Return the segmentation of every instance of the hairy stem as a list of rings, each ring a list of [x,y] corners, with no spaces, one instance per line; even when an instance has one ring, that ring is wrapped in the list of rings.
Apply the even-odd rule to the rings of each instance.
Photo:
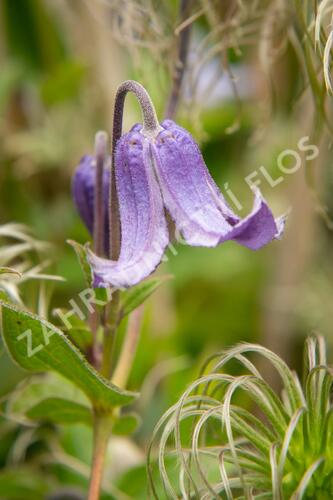
[[[130,318],[127,332],[125,340],[123,344],[121,352],[116,369],[112,378],[112,382],[119,387],[124,388],[126,387],[137,349],[139,338],[143,308],[141,307],[132,313]]]
[[[115,153],[116,145],[122,134],[123,113],[126,94],[131,91],[135,94],[141,106],[143,117],[143,133],[148,136],[156,135],[160,129],[155,110],[151,100],[144,87],[133,81],[125,81],[118,89],[115,100],[112,143],[112,155],[109,216],[110,224],[110,252],[109,257],[113,260],[118,260],[120,251],[120,234],[119,211],[116,188],[115,167]],[[100,492],[106,448],[111,432],[110,418],[106,419],[96,414],[94,424],[94,447],[93,460],[88,500],[98,500]],[[112,294],[112,299],[105,309],[101,318],[104,328],[102,365],[100,371],[103,376],[110,378],[112,371],[112,356],[115,338],[119,321],[120,290],[115,290]],[[97,162],[95,203],[95,215],[99,222],[94,229],[95,243],[95,253],[104,251],[104,233],[102,236],[103,223],[102,219],[98,219],[103,213],[103,173],[106,151],[106,143],[105,136],[97,135],[96,140],[96,154]],[[130,328],[131,334],[126,337],[118,366],[122,367],[116,378],[120,385],[126,385],[129,372],[136,349],[139,326]],[[132,317],[137,318],[139,313],[135,312]]]
[[[127,80],[120,85],[116,93],[114,113],[113,134],[113,147],[115,148],[116,143],[121,136],[124,105],[125,99],[128,92],[132,92],[136,97],[139,102],[142,111],[143,125],[143,133],[147,135],[155,135],[159,132],[160,128],[155,109],[149,94],[143,86],[137,82],[132,80]]]
[[[110,246],[111,252],[110,256],[112,260],[117,260],[119,256],[120,246],[120,236],[119,209],[117,199],[115,176],[115,155],[116,145],[122,134],[122,128],[125,99],[128,92],[132,92],[137,98],[141,107],[143,119],[143,133],[148,136],[155,136],[160,130],[159,124],[154,106],[148,93],[142,85],[135,81],[127,80],[120,85],[117,91],[115,99],[113,124],[112,145],[112,170],[110,192]]]
[[[102,416],[96,413],[94,417],[94,445],[90,479],[88,496],[88,500],[99,500],[103,475],[104,464],[108,441],[111,433],[112,423],[110,417]]]
[[[173,68],[171,89],[165,113],[165,118],[172,119],[174,118],[180,100],[182,83],[186,67],[192,24],[190,23],[184,26],[180,31],[178,35],[177,46],[177,53]],[[180,0],[180,4],[179,15],[180,25],[186,21],[191,12],[193,0]]]
[[[128,92],[132,92],[137,98],[141,106],[143,118],[143,133],[149,136],[155,136],[160,130],[159,124],[154,106],[149,95],[143,86],[137,82],[129,80],[122,83],[118,88],[115,99],[112,140],[112,168],[111,173],[109,218],[110,220],[110,259],[115,260],[119,259],[120,247],[120,233],[119,210],[116,188],[115,169],[115,155],[116,145],[122,134],[122,127],[125,99]],[[105,377],[110,377],[112,369],[112,355],[115,337],[118,324],[119,300],[119,291],[115,291],[112,296],[112,300],[108,308],[109,318],[109,324],[104,333],[104,337],[103,358],[101,372]]]

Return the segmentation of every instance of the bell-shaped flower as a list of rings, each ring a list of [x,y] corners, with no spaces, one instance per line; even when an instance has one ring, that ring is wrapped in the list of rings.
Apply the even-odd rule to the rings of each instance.
[[[115,173],[121,232],[121,245],[119,257],[117,261],[101,258],[90,252],[89,257],[94,276],[94,286],[100,286],[129,287],[139,282],[153,272],[160,262],[169,241],[167,226],[161,192],[154,171],[150,143],[144,135],[135,126],[130,132],[122,136],[117,144],[115,156]]]
[[[116,261],[100,257],[89,251],[88,255],[94,278],[94,285],[101,287],[129,287],[139,282],[152,273],[161,261],[169,240],[165,211],[168,211],[175,224],[178,233],[188,245],[214,247],[228,240],[232,240],[252,250],[257,250],[282,234],[284,223],[284,218],[275,219],[268,205],[258,189],[254,189],[254,202],[252,211],[243,220],[232,211],[211,176],[205,164],[199,148],[190,133],[170,120],[164,120],[155,134],[146,134],[141,125],[135,125],[130,132],[124,134],[116,144],[114,167],[118,200],[121,232],[121,244],[119,257]],[[81,211],[86,224],[91,224],[91,212],[87,216],[88,204]]]
[[[94,220],[95,202],[96,180],[96,158],[91,155],[85,155],[81,160],[73,175],[72,184],[72,195],[77,209],[80,216],[91,235],[94,233]],[[109,212],[108,208],[109,200],[110,169],[107,168],[103,170],[103,217],[104,239],[104,251],[106,255],[108,255],[109,249]]]

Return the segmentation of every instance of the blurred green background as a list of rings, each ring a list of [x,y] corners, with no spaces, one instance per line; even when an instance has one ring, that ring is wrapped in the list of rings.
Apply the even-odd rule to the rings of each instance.
[[[251,44],[240,51],[230,47],[209,55],[211,47],[202,45],[212,29],[208,18],[197,16],[182,99],[177,114],[178,122],[189,129],[200,143],[208,168],[224,193],[229,187],[245,208],[239,212],[243,217],[251,208],[252,194],[244,178],[257,169],[263,192],[277,215],[290,211],[284,238],[255,253],[229,242],[216,249],[193,248],[176,245],[177,255],[168,252],[168,260],[157,272],[174,275],[146,304],[142,336],[129,387],[143,392],[136,408],[143,422],[133,439],[117,438],[111,444],[111,464],[106,473],[111,485],[105,498],[145,498],[144,452],[157,420],[177,399],[209,354],[241,341],[259,342],[280,354],[298,370],[302,361],[300,348],[306,335],[317,329],[332,342],[333,298],[332,234],[329,215],[332,207],[332,155],[330,142],[315,119],[311,99],[304,90],[294,51],[289,46],[274,63],[273,78],[268,79]],[[1,0],[0,61],[0,223],[17,222],[28,225],[37,239],[52,243],[54,247],[45,254],[52,259],[51,272],[64,277],[67,281],[38,285],[53,291],[48,311],[50,319],[54,307],[65,307],[85,286],[73,249],[65,243],[68,238],[85,243],[89,237],[71,201],[71,175],[81,156],[92,152],[95,131],[99,129],[111,130],[113,98],[116,88],[124,79],[135,78],[147,86],[162,119],[171,84],[171,66],[177,22],[177,2],[126,2],[70,0]],[[13,487],[9,498],[23,498],[18,485],[23,482],[24,498],[38,498],[63,488],[84,488],[90,456],[90,431],[81,426],[70,426],[60,429],[45,425],[36,429],[18,425],[3,417],[0,429],[0,464],[3,470],[0,480]],[[316,162],[309,162],[301,155],[302,167],[294,174],[282,174],[283,180],[274,188],[259,168],[264,167],[273,180],[281,177],[276,160],[285,149],[299,152],[298,143],[303,136],[309,136],[307,144],[316,144],[321,150]],[[0,360],[0,392],[5,406],[9,389],[22,377],[3,351]],[[126,107],[125,129],[141,118],[135,100],[129,97]],[[38,310],[38,301],[30,282],[22,285],[22,296],[32,310]],[[227,55],[239,95],[233,92],[230,76],[221,62]],[[194,11],[198,12],[206,2],[199,2]],[[284,163],[290,166],[294,160],[289,156]]]

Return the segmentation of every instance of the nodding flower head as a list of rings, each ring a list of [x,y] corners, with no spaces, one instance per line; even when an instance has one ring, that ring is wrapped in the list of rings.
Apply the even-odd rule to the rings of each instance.
[[[165,215],[165,209],[169,212],[181,237],[188,245],[213,247],[231,239],[253,250],[260,248],[281,235],[284,223],[283,219],[276,220],[259,190],[256,189],[253,209],[247,217],[240,219],[230,208],[211,177],[202,157],[198,146],[190,134],[171,120],[166,120],[161,124],[162,130],[154,137],[148,137],[143,134],[141,125],[137,124],[117,142],[115,157],[115,171],[119,208],[121,231],[121,247],[118,261],[104,259],[90,253],[89,257],[94,276],[95,286],[105,286],[128,287],[137,283],[153,272],[161,260],[169,240],[167,225]]]
[[[285,218],[275,219],[268,205],[258,189],[254,189],[254,205],[249,215],[242,219],[232,211],[210,175],[197,144],[189,132],[170,120],[166,120],[159,124],[150,97],[142,86],[136,82],[126,81],[119,87],[115,101],[113,149],[112,155],[115,189],[111,190],[117,197],[120,227],[120,247],[112,259],[106,259],[88,249],[88,258],[92,270],[94,287],[131,287],[152,273],[161,261],[169,240],[165,211],[169,213],[176,226],[176,232],[183,242],[193,246],[214,247],[228,240],[232,240],[252,250],[257,250],[282,234]],[[94,194],[93,160],[87,156],[81,163],[74,177],[73,186],[74,197],[80,213],[91,232],[94,224],[93,198]],[[143,125],[137,124],[127,133],[121,136],[121,126],[125,96],[129,90],[136,95],[141,105],[143,116]],[[108,197],[104,196],[105,230],[113,232],[113,227],[109,228],[108,207]],[[105,192],[110,181],[110,174],[105,172]],[[114,215],[111,209],[112,225]]]

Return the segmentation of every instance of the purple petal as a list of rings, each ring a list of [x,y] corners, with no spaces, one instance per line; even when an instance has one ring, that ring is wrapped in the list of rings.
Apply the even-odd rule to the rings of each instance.
[[[259,191],[256,191],[254,207],[252,212],[242,221],[230,208],[211,177],[197,145],[190,134],[169,119],[161,124],[164,129],[158,136],[152,146],[152,150],[157,174],[161,188],[165,205],[175,222],[177,228],[182,234],[188,244],[198,246],[215,246],[225,241],[232,239],[245,246],[252,249],[259,248],[280,235],[283,224],[275,220],[267,204],[261,196]]]
[[[137,283],[153,272],[161,260],[168,242],[168,235],[161,193],[154,174],[148,139],[135,129],[123,136],[119,141],[116,148],[115,165],[116,184],[118,197],[121,228],[121,246],[119,259],[114,261],[101,258],[89,253],[89,259],[93,269],[94,279],[94,285],[101,287],[113,286],[121,288],[131,286]]]
[[[72,195],[79,214],[85,224],[91,235],[93,235],[94,217],[94,197],[96,177],[95,157],[86,154],[81,160],[74,174],[72,182]],[[105,247],[105,253],[108,254],[109,244],[109,225],[108,208],[109,192],[110,170],[105,168],[103,181],[104,189],[104,227],[105,233],[104,237]]]
[[[189,145],[182,151],[188,162],[193,164],[193,161],[199,164],[199,168],[198,169],[205,178],[209,188],[217,206],[228,221],[232,224],[238,222],[240,219],[232,210],[212,178],[205,164],[199,147],[187,130],[181,127],[171,120],[164,120],[162,124],[163,128],[170,131],[178,141],[185,141]]]
[[[173,134],[173,130],[163,130],[158,136],[152,148],[157,173],[165,205],[175,222],[177,229],[181,231],[187,243],[193,245],[216,246],[221,236],[228,233],[231,226],[218,208],[211,189],[206,180],[205,169],[199,150],[188,141],[188,137],[184,133],[180,138]]]
[[[253,250],[257,250],[267,244],[275,238],[279,238],[282,234],[284,225],[275,219],[267,203],[262,196],[259,189],[254,189],[255,197],[253,209],[250,214],[235,225],[226,238],[222,237],[219,243],[221,243],[227,240],[233,240],[242,245]]]

